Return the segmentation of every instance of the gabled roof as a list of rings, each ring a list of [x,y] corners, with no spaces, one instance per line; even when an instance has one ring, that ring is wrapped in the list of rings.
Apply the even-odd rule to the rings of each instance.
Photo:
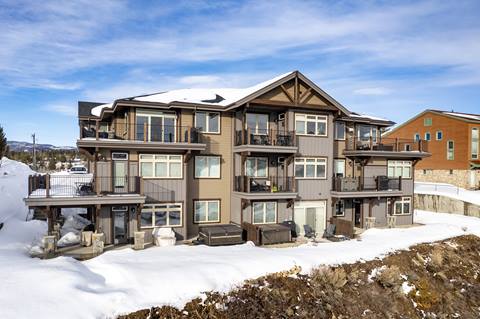
[[[199,89],[182,89],[119,99],[112,103],[99,105],[92,109],[92,115],[100,117],[104,111],[112,111],[118,102],[126,102],[130,101],[137,102],[143,102],[171,106],[185,105],[210,107],[222,110],[228,110],[239,106],[265,93],[274,88],[287,82],[297,77],[346,115],[350,115],[350,113],[346,108],[298,71],[292,71],[253,86],[245,88],[221,88]]]

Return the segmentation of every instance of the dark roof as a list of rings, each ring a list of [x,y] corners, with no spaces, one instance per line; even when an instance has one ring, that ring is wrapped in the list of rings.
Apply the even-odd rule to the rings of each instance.
[[[91,114],[91,110],[95,107],[106,103],[93,102],[79,101],[78,102],[78,117],[96,117]]]

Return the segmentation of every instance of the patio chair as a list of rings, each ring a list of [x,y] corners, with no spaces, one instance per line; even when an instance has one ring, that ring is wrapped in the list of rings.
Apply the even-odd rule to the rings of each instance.
[[[325,230],[324,233],[323,237],[328,239],[334,237],[335,235],[336,225],[334,224],[329,224]]]
[[[305,226],[304,224],[304,231],[305,235],[303,235],[307,238],[314,238],[316,237],[316,233],[311,226],[306,224]]]

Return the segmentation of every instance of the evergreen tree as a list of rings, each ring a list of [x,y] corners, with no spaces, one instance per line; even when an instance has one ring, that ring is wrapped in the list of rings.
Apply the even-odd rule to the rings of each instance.
[[[0,124],[0,159],[4,156],[8,155],[7,154],[8,149],[7,140],[2,126]]]

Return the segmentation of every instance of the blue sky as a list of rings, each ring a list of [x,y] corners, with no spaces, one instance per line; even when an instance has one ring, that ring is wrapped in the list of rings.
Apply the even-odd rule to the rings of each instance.
[[[480,1],[253,1],[48,1],[0,1],[0,122],[10,140],[29,140],[31,133],[36,132],[40,143],[73,146],[78,135],[76,112],[78,100],[109,102],[116,98],[177,88],[196,87],[246,87],[295,69],[299,70],[351,110],[386,117],[400,123],[426,108],[435,108],[480,114]]]

